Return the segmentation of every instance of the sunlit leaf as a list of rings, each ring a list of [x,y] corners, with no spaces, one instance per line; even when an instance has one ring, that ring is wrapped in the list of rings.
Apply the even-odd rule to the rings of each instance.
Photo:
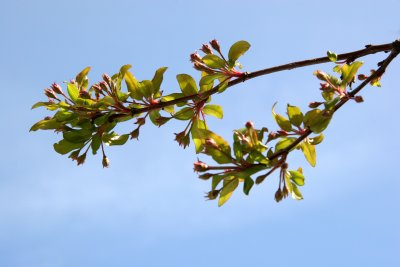
[[[272,108],[272,113],[274,118],[276,122],[282,130],[286,131],[288,132],[292,130],[292,126],[289,120],[283,116],[275,113],[275,110],[274,110],[277,103],[275,103]]]
[[[315,167],[316,163],[316,153],[315,146],[309,143],[307,139],[305,141],[301,143],[301,150],[302,150],[305,157],[312,167]]]
[[[197,94],[198,90],[195,80],[189,75],[185,74],[180,74],[176,76],[178,82],[181,90],[184,95],[187,96],[193,95]]]
[[[167,67],[161,67],[156,71],[154,76],[152,80],[153,87],[154,89],[153,93],[156,93],[160,91],[160,87],[162,83],[164,74],[167,69]]]
[[[67,90],[69,95],[71,99],[71,100],[75,102],[76,100],[79,96],[79,90],[76,86],[75,84],[69,83],[67,85]]]
[[[230,67],[233,67],[235,64],[238,58],[243,55],[246,51],[248,51],[251,45],[246,41],[242,40],[233,44],[230,48],[228,54],[229,61]]]
[[[63,139],[57,143],[56,142],[53,146],[55,151],[58,153],[63,155],[68,153],[72,151],[73,150],[81,148],[84,146],[84,143],[73,143]]]
[[[363,64],[363,62],[357,61],[356,61],[349,65],[347,64],[343,64],[341,69],[342,77],[342,86],[345,86],[353,80],[358,70]]]
[[[234,178],[230,180],[224,180],[224,185],[220,193],[218,204],[219,207],[226,203],[232,195],[234,190],[238,187],[239,181],[239,179],[238,178]]]
[[[289,119],[291,123],[292,124],[298,127],[303,123],[303,114],[300,109],[299,107],[293,106],[292,106],[288,104],[287,107],[287,112]]]
[[[209,55],[205,55],[202,59],[205,64],[209,67],[215,69],[219,69],[224,68],[226,64],[225,61],[218,56],[213,54],[207,54]]]
[[[222,119],[223,117],[223,112],[222,107],[218,105],[208,104],[209,105],[205,105],[203,109],[203,112],[208,115],[213,116],[217,118]]]

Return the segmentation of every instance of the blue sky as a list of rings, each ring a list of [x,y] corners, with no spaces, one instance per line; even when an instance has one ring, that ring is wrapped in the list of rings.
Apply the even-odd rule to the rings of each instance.
[[[188,60],[189,54],[211,39],[217,38],[225,50],[235,41],[245,39],[253,45],[241,61],[247,72],[292,61],[322,56],[329,50],[339,53],[360,49],[365,45],[391,42],[400,37],[400,25],[398,19],[399,1],[304,1],[300,2],[256,1],[76,1],[14,1],[4,1],[0,13],[0,75],[2,83],[0,177],[0,266],[41,266],[91,266],[300,266],[399,266],[400,234],[398,160],[399,144],[397,134],[400,129],[396,113],[399,97],[399,58],[391,65],[382,81],[383,87],[379,89],[369,87],[361,93],[365,100],[363,104],[350,103],[338,112],[325,135],[325,140],[317,149],[317,167],[310,169],[301,155],[292,156],[290,166],[304,166],[306,184],[303,188],[304,201],[297,202],[289,199],[278,204],[272,199],[278,179],[274,175],[261,185],[254,188],[247,198],[239,190],[225,206],[218,208],[216,202],[204,201],[203,193],[209,190],[209,183],[197,179],[191,165],[196,159],[192,146],[183,151],[173,140],[173,133],[184,129],[184,124],[173,122],[159,129],[147,124],[138,142],[133,141],[124,146],[108,149],[112,167],[103,170],[100,157],[90,157],[85,165],[77,167],[75,163],[53,151],[52,146],[60,137],[50,132],[28,133],[30,125],[50,113],[44,110],[29,110],[32,104],[43,99],[42,91],[52,83],[71,79],[85,66],[92,66],[91,81],[98,81],[102,73],[116,73],[121,65],[131,63],[134,74],[140,79],[149,79],[158,67],[169,66],[162,89],[167,92],[178,91],[175,75],[181,73],[196,74]],[[210,119],[210,127],[230,141],[233,130],[251,119],[257,126],[275,127],[270,112],[273,102],[279,101],[278,111],[282,112],[286,102],[306,109],[307,102],[319,100],[318,80],[311,74],[315,69],[330,70],[332,65],[326,64],[262,77],[236,86],[213,98],[214,103],[224,106],[225,117],[222,121]],[[366,74],[384,55],[366,57],[363,70]],[[133,129],[130,122],[120,128]]]

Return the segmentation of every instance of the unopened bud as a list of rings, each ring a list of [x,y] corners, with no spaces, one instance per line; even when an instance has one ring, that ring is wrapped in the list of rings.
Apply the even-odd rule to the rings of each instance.
[[[51,89],[56,93],[59,94],[63,94],[63,92],[61,86],[56,83],[54,83],[51,85]]]
[[[214,40],[210,41],[210,44],[212,48],[219,52],[220,52],[220,47],[219,43],[216,39],[212,39]]]
[[[201,161],[198,161],[194,163],[194,171],[197,172],[204,172],[208,170],[209,169],[208,165]]]
[[[103,91],[107,92],[108,88],[106,82],[103,81],[99,83],[100,86]]]
[[[268,142],[277,138],[278,136],[279,135],[275,132],[270,132],[268,135],[268,137],[267,142]]]
[[[245,126],[247,129],[254,128],[254,123],[250,121],[249,121],[247,122],[246,122]]]
[[[285,187],[284,185],[282,192],[283,198],[286,198],[288,196],[289,192],[286,185]]]
[[[58,99],[56,95],[52,89],[48,88],[47,87],[44,91],[46,96],[50,98],[57,99]]]
[[[363,97],[358,95],[354,97],[354,99],[356,103],[360,103],[364,102]]]
[[[110,76],[104,73],[102,76],[103,80],[107,83],[107,85],[111,87],[111,80]]]
[[[197,176],[200,178],[198,179],[206,180],[210,179],[214,174],[209,173],[204,173],[204,174]]]
[[[208,192],[205,197],[209,200],[213,200],[217,198],[220,192],[220,190],[213,190],[209,192]]]
[[[144,125],[146,121],[144,117],[140,117],[142,118],[137,118],[136,122],[134,123],[136,124],[140,125],[138,126]]]
[[[80,90],[79,95],[80,98],[86,99],[90,99],[91,97],[91,95],[85,90]]]
[[[369,77],[364,74],[360,74],[357,76],[359,78],[357,79],[361,81],[366,79]]]
[[[77,165],[80,165],[84,163],[86,158],[86,153],[82,154],[81,156],[77,157],[76,162],[77,160]]]
[[[102,162],[103,168],[108,168],[110,164],[110,162],[108,158],[109,157],[103,156],[103,158]]]
[[[193,52],[195,53],[190,54],[190,61],[194,63],[194,62],[198,62],[202,63],[202,59],[198,53],[197,52]]]
[[[308,108],[316,108],[322,104],[324,103],[322,102],[310,102],[308,106],[310,107]]]
[[[78,160],[79,155],[80,151],[81,150],[75,150],[77,151],[73,151],[69,156],[69,158],[71,158],[73,160]]]
[[[137,128],[130,133],[130,138],[133,139],[138,139],[139,135],[139,128]]]
[[[276,191],[275,196],[275,198],[276,202],[280,202],[283,198],[283,195],[281,190],[280,188]]]
[[[214,71],[203,64],[198,62],[194,62],[194,64],[193,65],[196,70],[206,72],[208,74],[213,74],[214,72]]]
[[[278,130],[277,132],[279,136],[287,136],[288,134],[288,132],[283,130]]]
[[[213,53],[210,46],[207,44],[203,44],[201,48],[199,49],[206,54],[213,54]]]

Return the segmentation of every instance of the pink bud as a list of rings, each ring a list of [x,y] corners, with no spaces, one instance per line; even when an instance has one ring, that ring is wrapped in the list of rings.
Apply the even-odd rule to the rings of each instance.
[[[220,47],[219,43],[216,39],[212,39],[214,40],[210,41],[210,44],[212,48],[219,52],[220,52]]]
[[[201,48],[199,49],[206,54],[213,54],[213,53],[210,46],[207,44],[203,44]]]
[[[55,93],[59,94],[63,94],[63,92],[61,86],[55,83],[54,82],[51,86],[51,88]]]
[[[197,172],[203,172],[207,171],[209,167],[208,166],[208,165],[201,161],[198,161],[194,163],[194,171]]]

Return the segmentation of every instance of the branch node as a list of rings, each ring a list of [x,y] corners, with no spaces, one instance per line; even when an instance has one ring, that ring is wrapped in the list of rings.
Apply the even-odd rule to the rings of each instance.
[[[392,44],[393,46],[393,50],[397,52],[400,52],[400,39],[395,40]]]

